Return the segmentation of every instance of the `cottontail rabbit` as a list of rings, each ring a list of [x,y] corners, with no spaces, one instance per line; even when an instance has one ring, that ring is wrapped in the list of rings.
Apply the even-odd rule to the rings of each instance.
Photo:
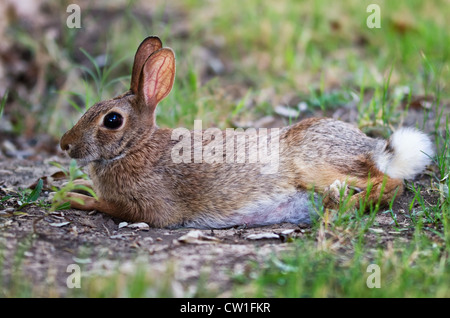
[[[324,118],[311,118],[278,130],[268,138],[268,145],[277,145],[276,169],[271,172],[264,171],[268,164],[261,155],[254,163],[248,154],[244,163],[236,158],[250,149],[248,143],[232,143],[237,137],[229,138],[225,132],[216,133],[214,138],[197,137],[201,131],[194,131],[191,135],[186,129],[182,139],[176,130],[158,128],[155,122],[155,109],[159,102],[168,95],[172,88],[175,74],[175,57],[171,48],[163,48],[158,37],[148,37],[139,45],[133,65],[130,90],[116,98],[94,104],[82,117],[71,130],[65,133],[60,142],[61,148],[82,165],[88,165],[93,188],[98,195],[98,199],[78,193],[70,193],[70,197],[83,199],[84,204],[71,201],[72,208],[100,211],[127,221],[142,221],[156,227],[176,227],[221,228],[239,225],[255,226],[283,222],[308,222],[315,203],[310,190],[324,194],[323,204],[333,209],[339,200],[339,191],[347,193],[349,188],[356,190],[349,201],[357,206],[364,197],[369,202],[387,203],[403,191],[403,179],[409,179],[422,172],[433,154],[432,143],[426,135],[412,128],[398,129],[388,141],[370,138],[353,126],[340,121]],[[183,153],[183,158],[192,159],[215,141],[221,140],[221,147],[216,147],[215,151],[232,149],[231,154],[219,154],[223,160],[213,162],[181,160],[173,155]],[[191,143],[195,146],[187,150],[178,146]]]

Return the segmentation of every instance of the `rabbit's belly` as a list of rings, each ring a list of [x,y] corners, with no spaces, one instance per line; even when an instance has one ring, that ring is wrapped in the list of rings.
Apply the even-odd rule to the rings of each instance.
[[[314,213],[314,204],[311,200],[310,194],[306,192],[298,192],[294,195],[280,198],[277,200],[267,202],[258,202],[242,210],[236,215],[234,217],[237,224],[244,224],[248,226],[256,226],[274,224],[285,222],[297,224],[309,224],[311,221],[311,214]]]
[[[213,216],[209,217],[203,217],[184,224],[185,227],[208,228],[225,228],[240,225],[244,225],[250,227],[261,226],[286,222],[297,224],[309,224],[311,220],[316,214],[314,207],[317,203],[317,197],[315,194],[312,202],[310,193],[304,191],[300,191],[293,194],[279,197],[262,201],[252,203],[228,216],[222,217]]]

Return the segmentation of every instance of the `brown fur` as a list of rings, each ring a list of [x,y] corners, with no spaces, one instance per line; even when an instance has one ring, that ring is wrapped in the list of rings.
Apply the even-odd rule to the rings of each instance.
[[[172,50],[159,47],[159,39],[151,37],[143,41],[136,54],[132,75],[130,91],[114,99],[97,103],[88,110],[76,125],[61,138],[61,147],[72,157],[89,166],[89,171],[98,200],[76,193],[70,195],[84,200],[84,206],[73,202],[71,207],[88,210],[97,210],[128,221],[143,221],[158,227],[178,225],[194,220],[208,218],[223,220],[257,201],[272,200],[278,197],[293,195],[300,190],[312,189],[320,193],[327,193],[327,188],[336,180],[346,181],[349,185],[360,188],[361,192],[352,196],[352,203],[357,204],[366,194],[369,177],[373,187],[368,198],[369,202],[389,203],[397,189],[402,189],[402,181],[389,178],[376,168],[373,155],[386,147],[386,141],[369,138],[355,127],[333,119],[319,118],[306,119],[300,123],[280,129],[280,152],[278,174],[261,174],[261,163],[174,163],[171,157],[171,150],[179,141],[171,140],[172,129],[161,129],[156,126],[154,112],[158,102],[170,92],[175,74],[175,60]],[[125,120],[119,129],[108,129],[102,123],[104,115],[117,111]],[[325,195],[325,204],[329,207],[336,207],[336,199]]]

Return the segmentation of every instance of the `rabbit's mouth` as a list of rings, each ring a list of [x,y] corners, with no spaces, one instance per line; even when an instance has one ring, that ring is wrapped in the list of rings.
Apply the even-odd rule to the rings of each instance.
[[[79,159],[75,159],[77,163],[78,166],[81,167],[87,166],[88,164],[94,161],[96,161],[88,158],[77,158]]]
[[[72,148],[67,151],[67,153],[69,157],[76,160],[78,166],[81,167],[87,166],[90,163],[96,160],[96,156],[91,153],[88,151],[80,151],[80,150],[76,148]]]
[[[112,158],[104,158],[96,159],[88,157],[78,158],[72,158],[76,160],[78,166],[80,167],[84,167],[91,163],[95,163],[104,165],[120,159],[124,157],[125,157],[125,153],[122,153]]]

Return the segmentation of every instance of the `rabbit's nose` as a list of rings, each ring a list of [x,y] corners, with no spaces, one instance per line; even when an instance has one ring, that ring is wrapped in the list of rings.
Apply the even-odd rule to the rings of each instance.
[[[70,144],[61,142],[60,145],[61,149],[64,151],[68,151],[70,148]]]
[[[60,142],[60,146],[63,151],[68,151],[70,148],[70,143],[68,143],[65,137],[65,135],[61,138]]]

